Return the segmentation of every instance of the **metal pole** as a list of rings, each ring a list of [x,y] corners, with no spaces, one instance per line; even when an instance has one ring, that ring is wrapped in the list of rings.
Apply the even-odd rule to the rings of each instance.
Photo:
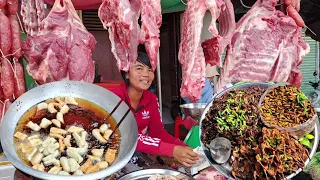
[[[159,100],[158,98],[159,101],[160,111],[161,118],[162,116],[162,100],[161,85],[161,81],[160,66],[160,53],[158,53],[158,58],[157,71],[156,69],[157,73],[157,87],[159,96]]]

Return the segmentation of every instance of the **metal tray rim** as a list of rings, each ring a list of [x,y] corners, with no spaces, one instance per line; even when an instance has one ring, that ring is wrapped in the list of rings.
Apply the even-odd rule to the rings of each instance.
[[[167,169],[142,169],[144,170],[140,170],[134,171],[119,178],[118,180],[137,180],[141,178],[145,178],[160,174],[161,175],[177,175],[182,174],[188,177],[188,179],[192,180],[195,179],[186,174],[178,171]]]

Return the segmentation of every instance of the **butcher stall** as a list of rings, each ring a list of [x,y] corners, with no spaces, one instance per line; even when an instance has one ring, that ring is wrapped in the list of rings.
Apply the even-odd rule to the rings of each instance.
[[[0,143],[0,179],[78,179],[117,179],[121,180],[142,179],[215,179],[320,179],[320,156],[319,147],[320,129],[318,111],[320,102],[319,79],[319,2],[314,0],[128,0],[0,0]],[[199,155],[198,161],[190,167],[185,167],[172,157],[146,154],[136,150],[140,136],[135,117],[129,106],[109,90],[123,83],[120,71],[128,72],[131,66],[135,64],[141,48],[148,56],[156,79],[149,90],[158,96],[160,113],[168,100],[166,87],[171,86],[169,91],[177,91],[178,115],[171,113],[172,119],[176,119],[177,130],[190,117],[194,122],[183,142]],[[205,71],[207,65],[217,68],[219,76],[210,83]],[[203,103],[204,89],[212,88],[209,100]],[[174,87],[166,82],[166,78],[175,79]],[[167,74],[168,69],[173,69],[173,76]],[[173,59],[175,64],[163,65]],[[168,34],[167,27],[175,27]],[[181,99],[187,99],[189,103],[183,104]],[[166,34],[167,40],[162,39]],[[143,113],[148,116],[149,111]]]

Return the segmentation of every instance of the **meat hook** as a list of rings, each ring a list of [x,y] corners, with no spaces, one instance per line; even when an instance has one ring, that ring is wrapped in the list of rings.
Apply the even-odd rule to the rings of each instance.
[[[246,8],[250,9],[252,6],[246,6],[243,2],[243,0],[240,0],[241,5]],[[280,3],[275,5],[275,6],[279,6],[284,4],[284,2],[282,2]],[[263,0],[260,1],[263,2]]]

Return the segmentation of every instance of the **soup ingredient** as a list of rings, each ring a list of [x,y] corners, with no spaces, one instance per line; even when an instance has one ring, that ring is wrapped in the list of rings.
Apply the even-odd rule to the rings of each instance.
[[[103,143],[107,143],[106,138],[105,140],[101,134],[100,135],[100,130],[99,129],[95,129],[92,131],[92,135],[98,140],[100,141],[98,142],[105,144]]]
[[[24,133],[17,131],[14,136],[18,141],[18,145],[17,150],[22,152],[23,156],[32,166],[35,169],[53,174],[70,175],[80,175],[84,173],[88,174],[93,173],[108,167],[114,162],[117,150],[113,150],[107,146],[99,146],[91,133],[90,136],[87,131],[80,125],[64,125],[62,129],[59,123],[60,128],[55,127],[54,123],[61,122],[55,119],[49,120],[56,115],[48,110],[50,109],[40,108],[47,106],[43,102],[41,106],[37,105],[37,109],[35,113],[38,114],[38,113],[48,115],[45,117],[41,118],[40,126],[32,121],[29,120],[26,126],[30,129]],[[55,107],[64,107],[67,103],[62,106],[66,98],[59,98],[60,102],[49,102],[48,107],[51,103]],[[78,104],[75,99],[69,97],[69,103]],[[103,156],[109,156],[108,161],[100,161]],[[73,113],[72,110],[62,115],[68,116],[68,113]],[[60,113],[61,109],[57,108],[56,114]],[[90,144],[86,141],[89,140],[96,142]],[[101,137],[100,131],[97,127],[95,130],[99,133]],[[106,154],[104,147],[108,148]],[[100,148],[93,148],[95,147],[102,147]],[[91,149],[89,150],[89,145]]]
[[[48,104],[45,102],[41,102],[43,103],[39,103],[37,106],[37,111],[43,110],[44,109],[48,109]]]
[[[26,126],[35,131],[38,131],[42,128],[40,126],[30,121]]]
[[[301,124],[312,119],[315,114],[314,108],[310,100],[305,96],[301,90],[291,85],[284,85],[286,86],[281,86],[271,89],[268,93],[264,98],[260,108],[261,114],[265,121],[272,126],[285,127],[293,127]]]
[[[18,138],[18,139],[23,141],[24,140],[27,138],[27,135],[20,132],[16,132],[14,135],[14,137]]]

